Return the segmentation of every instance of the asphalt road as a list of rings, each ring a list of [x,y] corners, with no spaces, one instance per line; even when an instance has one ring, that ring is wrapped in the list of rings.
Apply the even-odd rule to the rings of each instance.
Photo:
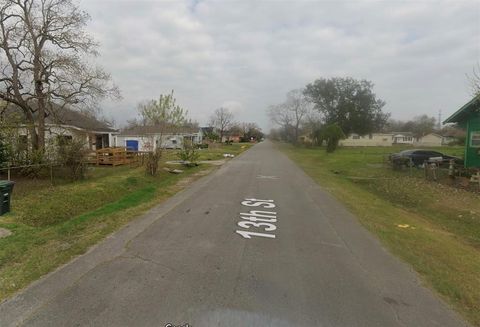
[[[18,325],[39,326],[164,326],[170,323],[174,326],[282,326],[464,326],[464,322],[429,290],[424,287],[410,268],[388,253],[373,236],[363,229],[346,209],[317,185],[269,142],[263,142],[230,162],[111,237],[84,255],[42,279],[0,306],[0,326]],[[241,202],[249,198],[271,200],[263,202]]]

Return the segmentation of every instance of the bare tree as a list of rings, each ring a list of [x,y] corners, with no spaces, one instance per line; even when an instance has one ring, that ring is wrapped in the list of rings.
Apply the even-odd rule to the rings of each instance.
[[[304,95],[303,90],[299,89],[297,90],[293,90],[287,93],[286,100],[284,103],[278,105],[270,106],[268,113],[271,119],[277,124],[283,127],[287,135],[291,132],[288,131],[292,130],[293,135],[291,135],[292,140],[295,144],[298,141],[300,128],[306,119],[311,107],[311,104]]]
[[[223,140],[223,137],[227,131],[228,131],[231,126],[233,122],[233,114],[226,108],[221,107],[221,108],[215,110],[213,114],[210,118],[210,126],[214,127],[218,129],[220,138],[220,142],[224,141]]]
[[[478,64],[474,67],[471,75],[467,75],[467,77],[470,83],[471,91],[472,89],[472,94],[474,97],[480,95],[480,63],[476,63]]]
[[[90,59],[98,55],[98,44],[84,31],[90,15],[83,11],[71,0],[1,0],[0,5],[0,99],[16,106],[23,114],[28,124],[33,148],[43,150],[45,145],[45,116],[55,115],[58,110],[66,106],[73,108],[85,107],[93,107],[98,100],[105,97],[119,97],[119,89],[110,83],[110,75],[101,68],[92,65]]]

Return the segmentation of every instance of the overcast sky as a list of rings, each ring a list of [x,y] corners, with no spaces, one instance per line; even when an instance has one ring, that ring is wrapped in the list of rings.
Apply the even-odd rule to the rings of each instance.
[[[267,131],[271,126],[265,112],[268,105],[282,102],[287,91],[302,87],[320,77],[347,76],[374,81],[376,94],[387,103],[384,109],[397,119],[408,119],[423,113],[437,117],[440,108],[444,119],[469,100],[470,91],[466,76],[480,60],[480,0],[426,1],[229,1],[191,0],[184,1],[83,0],[80,4],[92,17],[88,28],[101,44],[98,63],[111,73],[116,84],[121,88],[123,99],[115,103],[105,102],[103,106],[105,115],[115,118],[118,126],[136,115],[136,105],[140,100],[156,98],[174,88],[179,104],[189,110],[192,118],[204,125],[215,108],[226,106],[234,112],[236,120],[256,122]]]

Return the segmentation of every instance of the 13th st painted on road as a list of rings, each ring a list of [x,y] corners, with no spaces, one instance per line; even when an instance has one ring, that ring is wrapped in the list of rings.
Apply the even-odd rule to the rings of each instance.
[[[251,236],[270,238],[275,238],[275,233],[263,233],[266,232],[273,232],[277,228],[275,224],[277,221],[277,213],[273,211],[257,210],[258,209],[272,209],[276,207],[273,200],[267,200],[248,198],[241,202],[242,205],[248,207],[255,207],[255,210],[251,210],[247,213],[240,213],[240,220],[237,224],[238,226],[248,230],[237,230],[235,231],[243,237],[249,239],[253,237]],[[260,230],[261,232],[256,232]]]

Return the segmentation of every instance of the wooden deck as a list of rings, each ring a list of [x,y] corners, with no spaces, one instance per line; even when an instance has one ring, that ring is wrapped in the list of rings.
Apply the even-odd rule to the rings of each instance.
[[[107,165],[116,166],[121,165],[128,164],[141,161],[146,152],[134,151],[129,150],[123,147],[117,147],[113,148],[105,148],[96,150],[95,165]]]

